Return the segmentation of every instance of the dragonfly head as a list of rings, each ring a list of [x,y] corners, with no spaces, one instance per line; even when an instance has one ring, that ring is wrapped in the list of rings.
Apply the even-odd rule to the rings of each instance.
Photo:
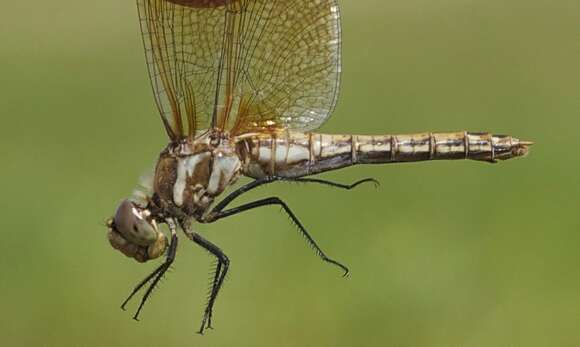
[[[108,236],[109,241],[113,248],[117,249],[127,256],[135,259],[141,262],[157,258],[165,252],[168,244],[167,237],[158,229],[157,224],[151,215],[151,212],[146,208],[141,207],[134,203],[128,200],[123,200],[117,209],[115,214],[107,223],[109,229]]]

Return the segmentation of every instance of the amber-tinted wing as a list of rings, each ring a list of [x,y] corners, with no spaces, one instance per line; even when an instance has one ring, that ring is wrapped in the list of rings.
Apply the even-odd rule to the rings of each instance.
[[[238,133],[269,128],[290,128],[298,130],[311,130],[320,126],[328,117],[336,102],[340,73],[340,34],[339,11],[335,0],[137,0],[149,71],[157,103],[169,136],[173,139],[194,135],[195,131],[213,127]]]

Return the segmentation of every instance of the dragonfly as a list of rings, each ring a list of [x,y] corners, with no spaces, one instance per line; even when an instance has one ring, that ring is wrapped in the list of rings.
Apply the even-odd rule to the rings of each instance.
[[[199,333],[212,327],[213,308],[230,266],[230,260],[222,249],[193,229],[193,223],[208,224],[260,207],[277,205],[286,213],[318,257],[348,273],[348,268],[325,253],[288,205],[280,197],[273,196],[233,206],[234,201],[248,191],[275,182],[296,182],[324,185],[349,190],[363,183],[378,183],[373,179],[364,179],[352,184],[343,184],[310,176],[358,164],[379,164],[452,159],[469,159],[493,163],[525,155],[532,143],[511,136],[480,132],[425,132],[409,134],[373,135],[327,134],[315,132],[330,116],[337,102],[341,71],[341,38],[340,11],[336,0],[136,0],[148,71],[156,105],[169,142],[159,155],[152,177],[129,198],[122,201],[108,222],[108,239],[112,247],[140,263],[164,257],[152,273],[136,285],[122,305],[123,310],[136,293],[145,290],[133,318],[137,320],[150,295],[175,260],[178,243],[178,228],[191,241],[209,252],[217,260]],[[243,175],[252,180],[227,194],[223,193]],[[167,226],[166,232],[159,226],[163,224]]]

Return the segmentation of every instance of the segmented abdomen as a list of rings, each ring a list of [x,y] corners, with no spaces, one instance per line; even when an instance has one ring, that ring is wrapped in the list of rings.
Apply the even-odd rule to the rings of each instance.
[[[260,133],[241,135],[237,140],[238,151],[243,163],[243,171],[245,175],[256,178],[267,176],[300,177],[357,164],[371,164],[451,159],[468,159],[492,162],[513,158],[526,154],[530,143],[510,136],[468,132],[430,133],[421,133],[397,135],[336,135],[282,131],[273,133]]]

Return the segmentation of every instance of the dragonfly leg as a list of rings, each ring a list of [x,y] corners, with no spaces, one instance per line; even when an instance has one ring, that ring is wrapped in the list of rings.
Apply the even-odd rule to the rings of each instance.
[[[174,221],[168,220],[167,223],[171,231],[171,240],[165,261],[159,266],[149,275],[138,284],[123,303],[121,307],[124,311],[126,305],[132,298],[139,291],[148,283],[153,280],[147,289],[133,318],[138,321],[138,317],[144,305],[151,293],[165,273],[169,269],[175,258],[178,240]]]
[[[366,183],[373,183],[377,188],[380,184],[378,181],[372,178],[368,178],[362,179],[351,184],[345,184],[314,178],[292,178],[273,176],[268,176],[263,178],[257,179],[239,188],[231,193],[227,196],[215,206],[214,210],[222,211],[229,203],[244,193],[263,185],[279,181],[307,183],[315,183],[329,186],[347,190],[351,190],[361,184]]]
[[[324,261],[335,265],[341,268],[344,272],[343,276],[347,276],[350,270],[344,265],[328,257],[317,244],[285,202],[276,197],[271,197],[252,202],[236,207],[222,211],[218,209],[219,205],[210,212],[205,218],[204,222],[209,223],[214,222],[220,219],[227,217],[252,209],[264,206],[275,205],[279,205],[288,215],[294,224],[297,226],[298,230],[318,256]]]
[[[202,321],[200,329],[197,333],[202,334],[205,328],[212,328],[211,323],[213,312],[213,307],[228,271],[230,262],[229,259],[219,247],[207,240],[197,233],[187,230],[186,233],[188,237],[194,242],[211,253],[211,254],[215,256],[218,262],[213,278],[213,282]]]
[[[295,179],[285,179],[288,181],[298,182],[305,183],[316,183],[326,185],[333,187],[347,190],[351,190],[361,184],[366,183],[373,183],[376,188],[380,187],[380,182],[373,178],[368,178],[362,179],[351,184],[343,184],[326,180],[314,178],[297,178]]]
[[[222,262],[218,260],[218,262],[213,275],[213,279],[210,292],[208,296],[208,301],[209,303],[209,299],[213,294],[214,292],[217,297],[219,279],[220,275],[221,277],[222,269]],[[205,327],[212,329],[212,320],[213,310],[214,309],[210,310],[209,315],[207,319],[207,326]],[[215,302],[215,297],[214,300]]]

